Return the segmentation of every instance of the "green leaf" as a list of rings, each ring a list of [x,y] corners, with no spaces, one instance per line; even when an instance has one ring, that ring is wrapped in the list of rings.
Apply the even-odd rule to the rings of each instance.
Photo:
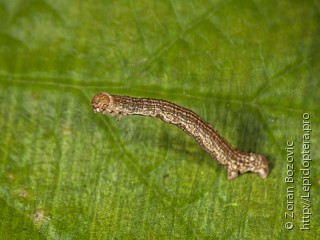
[[[0,6],[0,231],[3,239],[250,239],[316,239],[320,234],[319,222],[320,190],[319,154],[320,94],[319,78],[320,74],[320,6],[318,1],[165,1],[97,1],[1,0]],[[130,96],[162,98],[191,109],[213,125],[235,148],[267,155],[271,171],[267,179],[261,179],[255,174],[244,174],[233,181],[227,180],[227,171],[198,146],[194,140],[175,127],[152,118],[128,117],[119,120],[91,112],[90,99],[101,91]],[[303,190],[303,112],[310,115],[310,177],[310,209],[312,215],[303,215],[302,197],[308,193]],[[294,184],[284,182],[291,164],[287,162],[287,141],[294,141]],[[310,230],[300,230],[304,216],[310,216]],[[287,198],[287,188],[294,186],[293,204]],[[294,228],[290,231],[285,228],[286,222],[293,222]],[[286,218],[285,212],[294,213],[294,219]]]

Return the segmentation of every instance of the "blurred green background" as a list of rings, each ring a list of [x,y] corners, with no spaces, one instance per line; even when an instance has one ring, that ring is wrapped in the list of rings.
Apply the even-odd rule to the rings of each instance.
[[[261,1],[257,0],[233,1],[164,0],[160,1],[100,1],[0,0],[0,230],[2,239],[315,239],[320,236],[319,191],[320,180],[319,159],[320,89],[319,85],[320,67],[320,1]],[[129,96],[162,98],[191,109],[215,126],[217,130],[237,148],[266,155],[269,160],[271,171],[267,179],[261,179],[255,174],[244,174],[233,181],[228,181],[226,171],[181,130],[155,119],[138,117],[129,117],[119,120],[91,112],[90,100],[95,94],[102,91]],[[302,207],[300,197],[302,193],[301,174],[302,115],[305,111],[309,113],[312,128],[311,141],[311,197],[312,211],[310,231],[301,231]],[[285,177],[287,168],[285,147],[287,141],[295,141],[295,189],[294,230],[285,230],[285,215],[287,204]]]

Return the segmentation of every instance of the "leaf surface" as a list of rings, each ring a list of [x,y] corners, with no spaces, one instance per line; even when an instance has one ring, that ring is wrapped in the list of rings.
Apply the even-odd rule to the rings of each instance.
[[[319,192],[319,133],[320,115],[319,106],[320,47],[319,3],[315,1],[102,1],[53,1],[45,0],[23,1],[0,1],[0,211],[1,215],[0,230],[4,239],[18,238],[25,239],[268,239],[314,239],[320,235]],[[95,94],[103,91],[123,95],[166,99],[193,110],[214,126],[235,148],[267,155],[271,171],[267,179],[262,180],[255,174],[244,174],[233,181],[228,181],[226,171],[196,144],[194,140],[175,127],[152,118],[130,117],[119,120],[91,112],[90,100]],[[303,113],[309,113],[311,129],[310,198],[311,208],[310,231],[302,231],[303,206],[300,197],[308,193],[303,191],[302,171],[303,165]],[[287,171],[287,141],[294,141],[294,184],[286,183]],[[285,219],[288,205],[294,205],[294,219]],[[294,204],[287,199],[288,186],[294,186]],[[289,220],[295,227],[290,231],[284,227]]]

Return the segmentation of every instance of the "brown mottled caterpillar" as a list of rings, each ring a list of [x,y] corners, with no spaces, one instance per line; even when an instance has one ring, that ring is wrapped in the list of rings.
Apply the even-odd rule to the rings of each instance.
[[[139,115],[152,117],[156,117],[167,123],[175,125],[181,129],[196,140],[201,146],[205,150],[228,170],[228,179],[233,179],[237,177],[239,173],[250,172],[258,173],[261,178],[267,178],[269,170],[267,159],[263,156],[258,154],[242,152],[236,149],[232,148],[230,144],[222,137],[218,133],[212,126],[200,118],[197,114],[192,111],[167,101],[158,99],[148,98],[140,98],[125,96],[114,95],[103,92],[104,93],[99,93],[93,97],[91,104],[94,112],[110,113],[112,116],[117,115],[120,117],[126,115]]]

